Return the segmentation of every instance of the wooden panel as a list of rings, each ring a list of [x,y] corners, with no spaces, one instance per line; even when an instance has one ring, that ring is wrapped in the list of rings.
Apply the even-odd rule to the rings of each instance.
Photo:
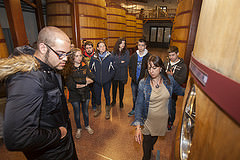
[[[136,41],[141,38],[143,38],[143,20],[139,19],[137,19],[136,22]]]
[[[206,95],[196,86],[196,118],[195,127],[192,144],[190,159],[198,160],[207,159],[217,160],[234,159],[239,159],[240,157],[239,148],[240,150],[240,131],[239,126],[233,121],[223,112],[219,108],[216,104],[209,99],[207,95]]]
[[[135,14],[131,14],[127,13],[126,16],[126,39],[128,48],[132,48],[136,47],[136,40],[137,42],[136,37],[136,16]]]
[[[108,6],[107,9],[107,20],[108,38],[108,48],[111,52],[112,51],[116,42],[119,37],[125,37],[126,35],[126,13],[125,9],[119,6]]]
[[[72,38],[72,29],[71,16],[70,5],[67,1],[51,0],[47,0],[47,25],[50,26],[54,26],[58,27],[62,30],[68,35],[71,40]]]
[[[8,51],[6,43],[2,30],[1,25],[0,26],[0,58],[7,58],[9,54],[8,55]]]
[[[80,40],[84,40],[83,39],[92,41],[95,47],[99,40],[105,40],[107,37],[107,25],[106,8],[106,4],[104,0],[79,0],[75,3],[78,5],[79,20],[80,36]],[[47,17],[48,25],[53,25],[58,27],[61,29],[72,39],[72,29],[70,4],[66,1],[52,0],[48,0],[47,3]]]
[[[230,3],[223,1],[219,2],[215,0],[211,1],[203,1],[202,7],[195,44],[198,44],[194,48],[194,53],[197,59],[206,65],[213,69],[218,71],[224,75],[240,83],[240,64],[239,66],[240,56],[239,52],[240,50],[240,32],[239,34],[240,26],[240,22],[235,17],[240,17],[240,10],[238,9],[240,6],[238,0],[234,0]]]
[[[240,27],[240,21],[236,21],[236,17],[240,17],[240,11],[239,9],[240,5],[238,0],[232,0],[230,4],[228,1],[204,0],[202,4],[199,22],[198,23],[198,28],[193,53],[195,58],[204,65],[238,83],[240,82],[240,65],[239,67],[240,56],[239,52],[240,48],[239,41],[240,43],[240,35],[239,31]],[[217,104],[219,100],[213,101],[213,95],[208,95],[202,91],[207,88],[200,89],[200,85],[195,82],[196,86],[196,110],[195,127],[192,142],[191,153],[190,151],[189,159],[197,160],[208,159],[215,160],[236,159],[240,159],[240,151],[239,153],[240,145],[240,126],[232,118],[230,114],[225,113],[223,109],[219,106]],[[218,88],[223,88],[223,86],[228,84],[218,84]],[[209,75],[209,80],[214,76]],[[212,93],[216,92],[213,88]]]
[[[79,11],[79,17],[80,33],[81,39],[89,40],[93,42],[95,48],[100,39],[101,40],[105,40],[107,43],[107,24],[106,5],[105,0],[78,0],[77,5],[78,3]]]
[[[193,0],[181,0],[183,1],[179,1],[176,13],[176,16],[174,20],[172,33],[170,45],[177,46],[179,49],[179,56],[183,58],[184,58],[187,45],[187,43],[189,32],[189,28],[191,21],[191,17],[193,2]]]
[[[4,0],[4,3],[7,14],[8,20],[9,25],[13,42],[14,46],[15,47],[29,44],[29,42],[27,36],[25,27],[24,20],[21,7],[20,0]]]

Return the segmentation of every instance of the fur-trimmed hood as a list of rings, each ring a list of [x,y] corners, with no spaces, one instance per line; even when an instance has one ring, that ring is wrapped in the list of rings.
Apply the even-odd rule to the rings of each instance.
[[[40,66],[39,63],[35,57],[31,55],[22,54],[18,56],[14,56],[10,58],[4,58],[0,59],[0,80],[2,80],[8,77],[9,76],[14,74],[18,72],[29,72],[33,70],[37,70]]]

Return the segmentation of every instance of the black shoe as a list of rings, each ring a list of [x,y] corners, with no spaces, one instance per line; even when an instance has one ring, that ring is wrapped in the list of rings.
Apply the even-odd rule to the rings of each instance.
[[[124,103],[120,102],[120,108],[123,108],[123,104]]]
[[[113,106],[115,106],[116,102],[117,101],[112,101],[110,105]]]

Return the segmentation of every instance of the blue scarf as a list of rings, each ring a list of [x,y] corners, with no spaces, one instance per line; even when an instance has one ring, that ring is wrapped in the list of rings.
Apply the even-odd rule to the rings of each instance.
[[[107,52],[106,51],[102,54],[99,53],[99,58],[101,62],[102,60],[105,56],[106,56]]]

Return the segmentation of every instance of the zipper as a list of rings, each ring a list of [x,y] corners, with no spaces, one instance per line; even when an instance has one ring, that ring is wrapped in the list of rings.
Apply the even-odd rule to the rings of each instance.
[[[100,61],[101,68],[100,73],[100,79],[101,85],[103,85],[102,78],[102,61]]]

